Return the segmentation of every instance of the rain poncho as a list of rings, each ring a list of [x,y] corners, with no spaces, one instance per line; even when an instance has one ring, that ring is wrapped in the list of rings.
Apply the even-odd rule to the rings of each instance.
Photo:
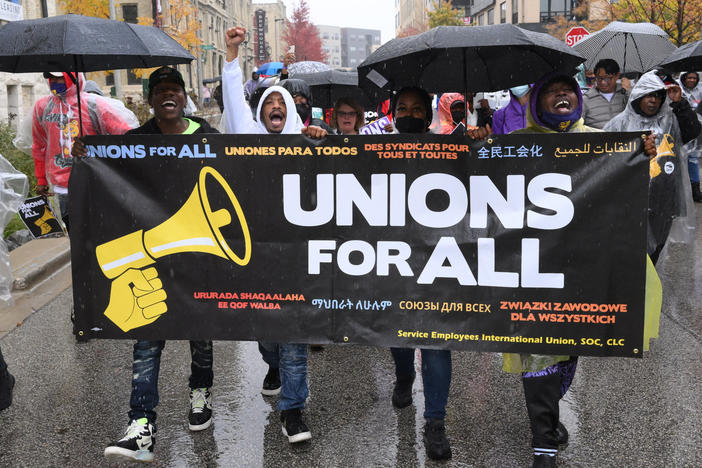
[[[34,104],[32,127],[32,153],[38,185],[47,185],[49,181],[53,186],[64,189],[68,187],[68,181],[72,165],[71,151],[73,138],[80,136],[76,87],[69,78],[68,74],[64,74],[68,88],[63,94],[52,94],[41,98]],[[113,100],[81,91],[80,96],[83,127],[83,135],[120,135],[139,125],[137,118],[123,104],[119,105]],[[84,82],[83,73],[78,73],[78,81],[82,91]]]
[[[647,257],[644,338],[644,349],[649,350],[649,339],[658,337],[658,327],[662,302],[662,285],[651,260]],[[559,362],[569,361],[570,356],[505,353],[503,357],[503,370],[514,373],[537,372],[547,368]],[[512,133],[556,133],[556,131],[546,126],[536,114],[539,94],[544,85],[559,74],[552,73],[547,75],[536,83],[532,89],[527,110],[527,128]],[[601,130],[584,125],[582,116],[570,126],[568,133],[595,132],[600,132]],[[568,77],[572,82],[578,98],[578,108],[582,109],[582,95],[574,78]]]
[[[444,134],[449,134],[453,131],[457,124],[453,120],[451,113],[451,105],[456,102],[464,102],[465,100],[464,96],[459,93],[444,93],[439,100],[438,105],[438,116],[440,120],[440,129],[435,133]],[[463,121],[466,124],[468,129],[472,129],[477,128],[477,112],[471,112],[467,106],[466,109],[467,123],[465,118]]]
[[[28,192],[29,186],[27,176],[14,168],[10,162],[0,155],[0,230],[4,231],[6,226],[18,211],[19,207],[23,204]],[[4,240],[0,238],[0,304],[7,306],[13,306],[13,300],[11,293],[13,279],[8,251]]]
[[[269,133],[260,117],[261,109],[267,96],[276,91],[283,96],[286,106],[286,121],[281,134],[300,134],[303,127],[302,121],[297,113],[294,101],[289,92],[280,86],[271,86],[266,89],[258,103],[255,121],[251,114],[250,109],[245,99],[242,81],[242,75],[238,60],[237,58],[231,62],[225,61],[222,78],[224,107],[225,133],[242,134],[265,134]]]
[[[651,160],[650,172],[651,178],[649,193],[649,221],[648,250],[654,260],[660,252],[667,239],[679,242],[690,242],[695,230],[694,208],[689,183],[686,152],[682,148],[684,143],[696,137],[699,132],[699,122],[684,99],[677,103],[669,103],[664,82],[654,71],[649,71],[642,76],[633,88],[625,110],[614,118],[604,127],[605,131],[619,132],[632,131],[652,131],[656,136],[657,156]],[[640,99],[653,92],[662,92],[667,96],[655,116],[646,116],[640,113]],[[685,130],[681,131],[681,123]]]

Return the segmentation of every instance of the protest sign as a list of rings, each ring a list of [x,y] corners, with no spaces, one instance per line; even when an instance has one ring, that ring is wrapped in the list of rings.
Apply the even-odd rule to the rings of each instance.
[[[58,220],[56,219],[50,206],[42,196],[28,198],[19,208],[18,213],[21,219],[27,228],[35,238],[47,236],[52,234],[63,233],[63,230]]]
[[[385,134],[390,133],[385,131],[385,127],[392,122],[387,116],[385,116],[359,128],[359,135],[370,135]]]
[[[279,342],[332,342],[554,354],[640,356],[643,330],[648,163],[639,133],[597,134],[528,134],[499,136],[477,143],[460,136],[414,135],[328,137],[320,142],[289,135],[93,136],[85,138],[90,156],[75,164],[71,178],[72,218],[83,227],[71,236],[77,330],[92,338],[195,339],[261,340]]]

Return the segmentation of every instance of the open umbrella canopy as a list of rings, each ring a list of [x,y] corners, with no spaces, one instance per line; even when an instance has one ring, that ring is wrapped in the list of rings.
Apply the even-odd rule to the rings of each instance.
[[[283,63],[275,61],[276,62],[268,62],[261,65],[256,69],[257,73],[262,76],[270,76],[277,75],[281,71],[283,67]]]
[[[584,59],[581,55],[550,35],[526,30],[511,24],[469,27],[459,26],[441,26],[415,36],[393,39],[376,50],[358,67],[359,85],[373,97],[387,97],[392,91],[407,86],[420,86],[431,92],[495,91],[533,82],[548,72],[559,70],[566,72],[573,71]]]
[[[667,57],[660,65],[672,71],[695,71],[702,70],[702,40],[700,40],[680,47]]]
[[[303,80],[309,85],[312,96],[312,100],[315,106],[325,108],[331,108],[338,99],[344,97],[354,98],[362,107],[367,108],[375,106],[358,85],[358,75],[356,71],[327,70],[322,72],[307,74],[297,74],[293,77]]]
[[[130,68],[148,68],[189,62],[195,58],[172,38],[158,28],[127,23],[120,21],[69,14],[45,18],[12,22],[0,27],[0,71],[17,73],[49,71],[64,72],[78,71],[83,72]]]
[[[331,70],[331,67],[321,62],[315,61],[299,61],[291,64],[288,68],[288,72],[291,78],[293,77],[297,78],[297,74],[307,74],[314,73]]]
[[[602,29],[586,37],[572,47],[586,57],[585,70],[592,70],[599,60],[607,58],[614,59],[620,65],[622,73],[636,72],[643,73],[651,69],[667,58],[676,48],[671,42],[667,33],[655,24],[649,23],[629,23],[614,21]]]

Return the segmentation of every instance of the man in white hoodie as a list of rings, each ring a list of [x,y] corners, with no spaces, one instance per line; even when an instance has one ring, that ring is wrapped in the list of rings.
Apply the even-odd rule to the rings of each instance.
[[[225,133],[244,134],[304,134],[313,138],[324,138],[328,132],[320,128],[311,126],[305,128],[296,110],[294,99],[288,91],[279,86],[272,86],[266,89],[259,102],[255,121],[245,99],[241,71],[238,60],[238,50],[245,37],[245,28],[235,27],[226,31],[227,56],[223,71],[222,80],[225,122]],[[262,389],[263,395],[273,395],[280,393],[278,407],[281,412],[282,431],[291,444],[311,439],[311,434],[301,415],[309,392],[307,378],[307,344],[287,344],[259,343],[259,349],[269,368]]]

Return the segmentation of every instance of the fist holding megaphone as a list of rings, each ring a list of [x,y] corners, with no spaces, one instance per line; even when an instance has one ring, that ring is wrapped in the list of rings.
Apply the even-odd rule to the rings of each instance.
[[[173,216],[150,230],[139,230],[97,246],[96,255],[100,267],[107,278],[112,279],[109,303],[104,313],[108,318],[125,332],[151,323],[167,311],[166,293],[153,265],[161,257],[178,253],[199,252],[218,256],[232,261],[241,266],[247,265],[251,256],[251,238],[241,205],[225,180],[214,168],[204,167],[200,172],[198,182],[185,203]],[[231,250],[221,230],[232,222],[233,214],[238,217],[244,242],[244,255],[240,257]],[[225,193],[231,206],[217,210],[212,210],[206,189],[207,177],[212,178]]]

